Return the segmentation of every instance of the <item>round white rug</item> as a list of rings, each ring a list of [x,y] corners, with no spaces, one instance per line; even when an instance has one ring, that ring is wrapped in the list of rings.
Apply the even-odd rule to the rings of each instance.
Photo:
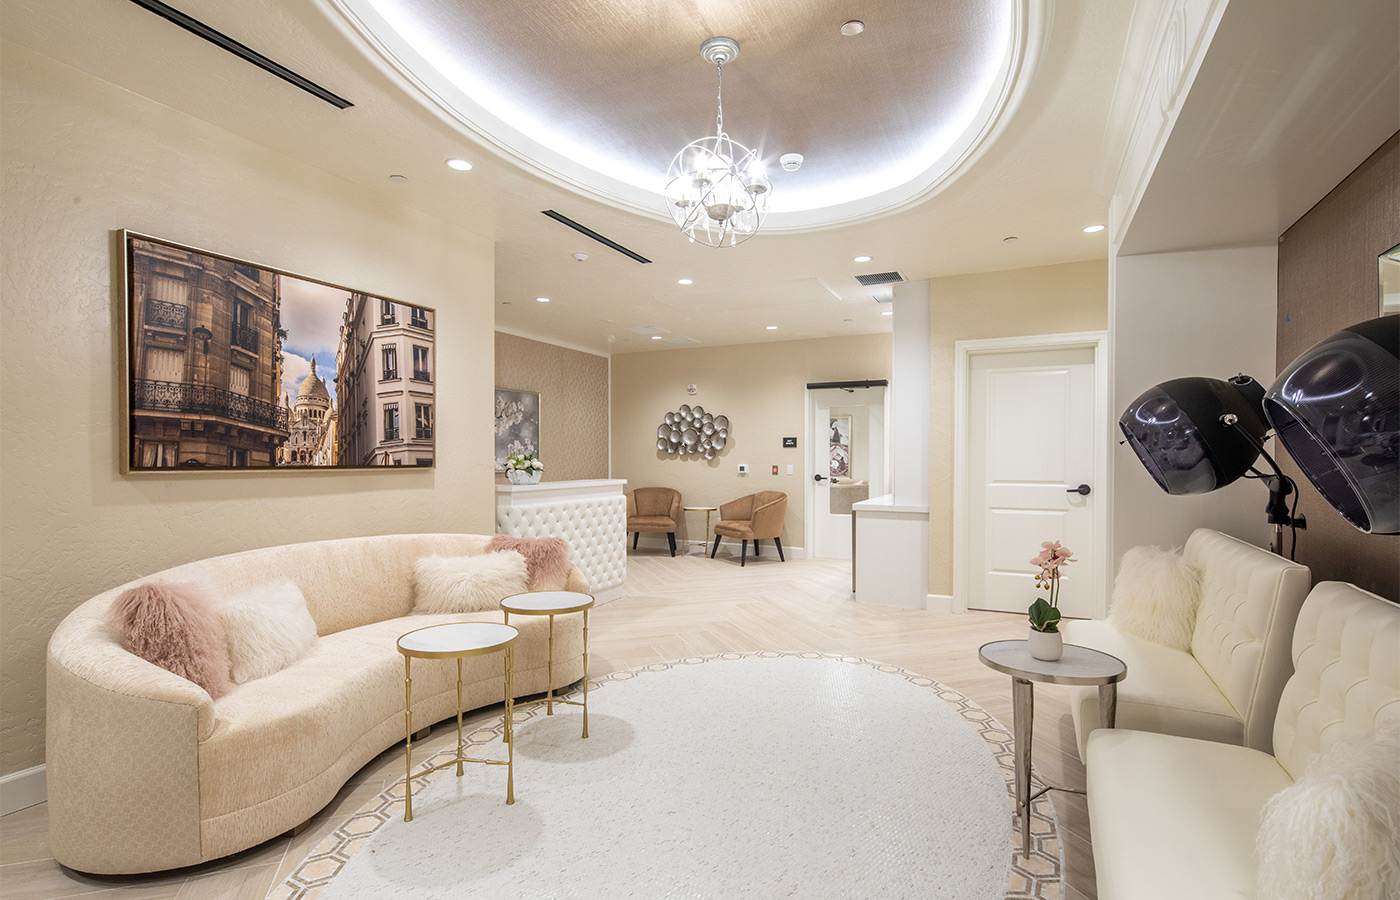
[[[516,724],[516,804],[505,806],[503,768],[471,765],[459,779],[450,768],[415,782],[413,822],[403,823],[403,781],[389,788],[328,837],[270,897],[333,900],[457,897],[568,898],[944,898],[966,900],[1059,896],[1061,863],[1053,811],[1045,797],[1035,803],[1033,853],[1022,858],[1014,825],[1011,736],[994,718],[957,692],[900,668],[813,653],[761,653],[692,659],[609,676],[590,689],[590,738],[581,741],[578,707],[528,707]],[[498,729],[474,733],[472,755],[505,758]]]

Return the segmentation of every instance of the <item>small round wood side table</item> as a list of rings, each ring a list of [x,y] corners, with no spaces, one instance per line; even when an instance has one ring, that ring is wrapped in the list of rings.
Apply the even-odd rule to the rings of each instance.
[[[1078,645],[1064,644],[1061,660],[1045,661],[1031,657],[1026,640],[1005,640],[984,644],[979,650],[979,659],[987,666],[1012,677],[1016,803],[1021,825],[1024,855],[1028,851],[1030,830],[1030,804],[1049,790],[1067,790],[1048,786],[1031,795],[1031,764],[1034,696],[1032,682],[1072,685],[1098,685],[1102,728],[1111,728],[1115,725],[1117,682],[1126,677],[1126,664],[1112,655]]]
[[[710,520],[711,513],[718,512],[719,508],[712,506],[682,506],[683,512],[704,512],[706,520],[705,533],[704,539],[701,543],[702,555],[704,554],[710,538],[710,529],[711,525]]]
[[[547,685],[545,697],[513,704],[519,706],[535,703],[546,703],[546,715],[553,716],[552,708],[555,703],[581,706],[583,710],[582,738],[588,738],[588,629],[589,611],[594,605],[594,597],[583,593],[564,591],[536,592],[513,595],[501,601],[505,622],[508,626],[511,614],[529,616],[548,616],[549,623]],[[554,696],[552,671],[554,640],[554,619],[556,615],[579,613],[583,613],[583,656],[582,701],[558,699]]]
[[[514,627],[489,623],[450,623],[429,626],[411,631],[397,638],[397,649],[405,658],[405,715],[406,737],[405,750],[407,775],[405,787],[405,821],[412,821],[412,783],[414,778],[456,764],[456,776],[462,776],[465,762],[507,766],[507,805],[513,804],[513,744],[511,740],[513,693],[513,648],[519,633]],[[458,744],[455,758],[415,774],[412,765],[412,695],[411,662],[415,659],[457,659],[457,720]],[[503,738],[508,748],[508,759],[504,761],[467,757],[464,751],[462,721],[462,660],[469,657],[489,654],[504,651],[504,694],[505,712]]]

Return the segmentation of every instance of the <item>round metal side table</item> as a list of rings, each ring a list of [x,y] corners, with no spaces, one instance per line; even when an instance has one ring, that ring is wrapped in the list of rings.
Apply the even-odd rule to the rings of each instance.
[[[1126,664],[1112,655],[1078,645],[1064,644],[1062,658],[1052,662],[1031,657],[1026,640],[1005,640],[984,644],[979,650],[979,660],[994,670],[1010,675],[1012,680],[1016,802],[1021,824],[1024,854],[1028,851],[1030,831],[1030,804],[1049,790],[1067,790],[1048,786],[1031,795],[1031,763],[1033,728],[1034,682],[1068,685],[1098,685],[1102,728],[1113,728],[1115,723],[1117,683],[1126,676]]]
[[[565,591],[549,591],[513,595],[500,601],[507,626],[511,615],[547,616],[549,621],[547,691],[543,698],[515,703],[514,707],[537,703],[546,703],[546,715],[552,716],[554,703],[581,706],[583,710],[582,738],[588,738],[587,698],[588,694],[588,615],[596,600],[590,594]],[[558,699],[554,695],[552,670],[554,642],[554,616],[579,612],[583,613],[583,656],[582,701]]]
[[[710,518],[712,513],[718,512],[719,508],[712,506],[682,506],[683,512],[704,512],[706,520],[705,533],[704,539],[701,543],[702,557],[704,554],[710,538],[710,529],[711,525]]]
[[[507,766],[507,805],[513,804],[513,743],[511,739],[513,696],[513,650],[519,631],[513,627],[488,623],[448,623],[429,626],[411,631],[397,638],[397,648],[405,659],[405,714],[406,736],[405,750],[407,775],[405,787],[405,821],[412,821],[412,783],[414,778],[455,764],[458,776],[463,775],[463,762]],[[455,758],[415,774],[412,765],[412,689],[411,664],[413,659],[457,659],[457,720],[458,744]],[[469,657],[489,654],[504,651],[504,696],[505,710],[503,738],[508,748],[508,759],[504,761],[467,757],[464,751],[462,721],[462,660]]]

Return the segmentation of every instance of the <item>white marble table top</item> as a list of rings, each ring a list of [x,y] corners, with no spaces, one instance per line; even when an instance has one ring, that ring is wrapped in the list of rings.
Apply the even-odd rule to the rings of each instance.
[[[479,655],[498,651],[503,649],[518,637],[519,631],[511,626],[489,623],[449,623],[430,626],[408,632],[399,638],[397,644],[399,651],[407,656],[427,658],[444,658]]]
[[[1100,651],[1078,645],[1064,644],[1062,658],[1055,661],[1038,660],[1030,655],[1027,640],[1004,640],[984,644],[979,650],[979,657],[984,664],[997,671],[1030,681],[1072,685],[1098,685],[1118,682],[1126,676],[1126,665],[1116,657]]]
[[[546,615],[579,612],[593,606],[594,598],[589,594],[566,591],[543,591],[512,595],[501,601],[501,608],[508,612],[525,615]]]

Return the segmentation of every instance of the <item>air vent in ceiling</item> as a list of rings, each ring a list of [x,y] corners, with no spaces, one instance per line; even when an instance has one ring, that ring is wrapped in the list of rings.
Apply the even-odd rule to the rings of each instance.
[[[542,211],[543,214],[616,251],[643,264],[650,264],[650,260],[637,253],[558,212],[553,209]]]
[[[855,277],[860,284],[867,287],[886,284],[901,283],[905,282],[904,276],[896,270],[888,272],[857,275]]]
[[[285,67],[210,26],[158,0],[131,0],[136,4],[272,74],[340,109],[346,109],[354,104],[305,77]]]

